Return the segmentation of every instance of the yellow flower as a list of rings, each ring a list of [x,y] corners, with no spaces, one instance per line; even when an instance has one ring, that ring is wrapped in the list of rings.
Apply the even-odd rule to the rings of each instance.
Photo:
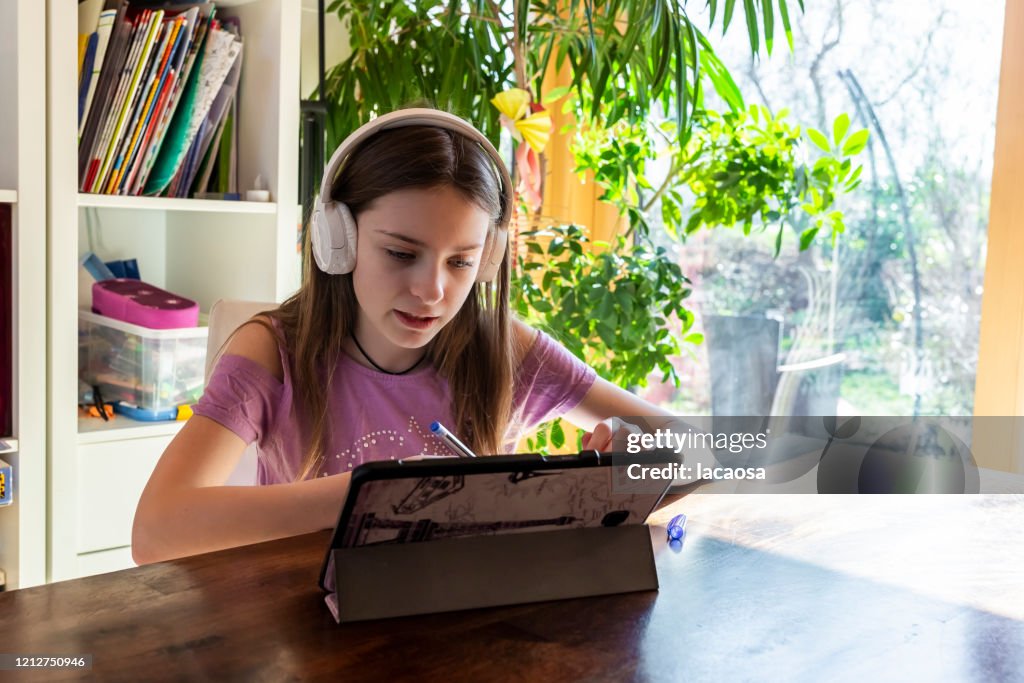
[[[497,95],[490,101],[497,109],[511,121],[515,121],[527,114],[531,97],[528,91],[517,88],[512,88]]]
[[[543,152],[551,135],[552,123],[550,115],[547,111],[540,111],[520,120],[515,121],[515,126],[529,146],[539,154]]]
[[[524,89],[512,88],[495,96],[491,102],[503,116],[503,121],[517,140],[523,139],[537,154],[542,153],[551,135],[552,123],[550,115],[546,110],[537,111],[531,114],[531,94]]]

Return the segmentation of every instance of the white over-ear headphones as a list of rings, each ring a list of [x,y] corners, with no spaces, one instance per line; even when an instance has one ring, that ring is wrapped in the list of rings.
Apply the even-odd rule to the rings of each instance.
[[[411,108],[385,114],[361,126],[341,143],[327,164],[320,187],[320,193],[315,200],[311,223],[311,240],[314,257],[318,267],[327,274],[343,274],[351,272],[355,268],[357,235],[355,219],[345,203],[331,200],[330,193],[335,178],[350,153],[363,141],[382,130],[413,126],[431,126],[446,129],[461,134],[482,147],[491,158],[499,174],[501,186],[501,214],[493,232],[484,245],[477,282],[490,282],[496,276],[506,248],[508,224],[511,217],[513,201],[512,184],[509,173],[501,157],[486,137],[470,124],[457,116],[433,109]]]

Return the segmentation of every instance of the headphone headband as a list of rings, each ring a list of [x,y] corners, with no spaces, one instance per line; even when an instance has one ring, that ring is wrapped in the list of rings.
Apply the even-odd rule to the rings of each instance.
[[[497,150],[483,134],[470,124],[457,116],[438,110],[423,108],[412,108],[394,111],[378,117],[363,125],[347,137],[334,152],[324,171],[319,193],[314,204],[313,226],[314,253],[318,266],[327,273],[350,273],[355,264],[354,221],[346,205],[329,198],[333,183],[345,162],[360,144],[380,131],[413,126],[430,126],[452,131],[462,135],[478,145],[488,154],[497,170],[501,189],[501,213],[496,225],[494,239],[489,239],[482,255],[478,281],[492,281],[503,259],[514,198],[511,177]]]

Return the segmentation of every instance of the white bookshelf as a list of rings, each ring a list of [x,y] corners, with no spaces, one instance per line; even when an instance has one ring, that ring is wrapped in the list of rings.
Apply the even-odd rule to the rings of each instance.
[[[276,215],[278,208],[277,203],[196,199],[124,196],[89,194],[78,194],[77,205],[83,208],[126,209],[138,209],[162,211],[177,211],[211,213]]]
[[[238,16],[244,42],[244,60],[239,91],[239,190],[253,189],[256,177],[261,175],[273,201],[268,203],[79,194],[77,173],[76,18],[62,0],[48,0],[49,113],[46,140],[49,193],[49,330],[50,358],[48,370],[49,464],[49,579],[53,581],[130,566],[130,525],[139,494],[160,454],[183,423],[143,423],[119,417],[109,423],[78,416],[78,306],[89,303],[89,280],[80,280],[78,259],[91,249],[104,259],[137,258],[143,280],[196,300],[204,314],[218,298],[283,301],[299,284],[299,262],[296,245],[299,216],[297,189],[299,109],[300,0],[253,0],[216,2],[218,17]]]
[[[0,4],[0,119],[0,204],[10,205],[13,231],[13,434],[0,434],[0,458],[12,465],[14,504],[0,508],[0,567],[6,572],[8,588],[20,588],[40,584],[46,581],[46,484],[47,470],[45,393],[46,361],[46,242],[45,108],[46,97],[45,6],[35,0],[8,0]]]

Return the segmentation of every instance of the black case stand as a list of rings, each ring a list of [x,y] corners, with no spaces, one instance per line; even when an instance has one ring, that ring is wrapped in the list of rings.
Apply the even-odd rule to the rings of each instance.
[[[338,623],[429,613],[657,589],[658,585],[650,532],[646,524],[611,527],[577,528],[448,539],[416,543],[377,545],[332,550],[335,578]]]

